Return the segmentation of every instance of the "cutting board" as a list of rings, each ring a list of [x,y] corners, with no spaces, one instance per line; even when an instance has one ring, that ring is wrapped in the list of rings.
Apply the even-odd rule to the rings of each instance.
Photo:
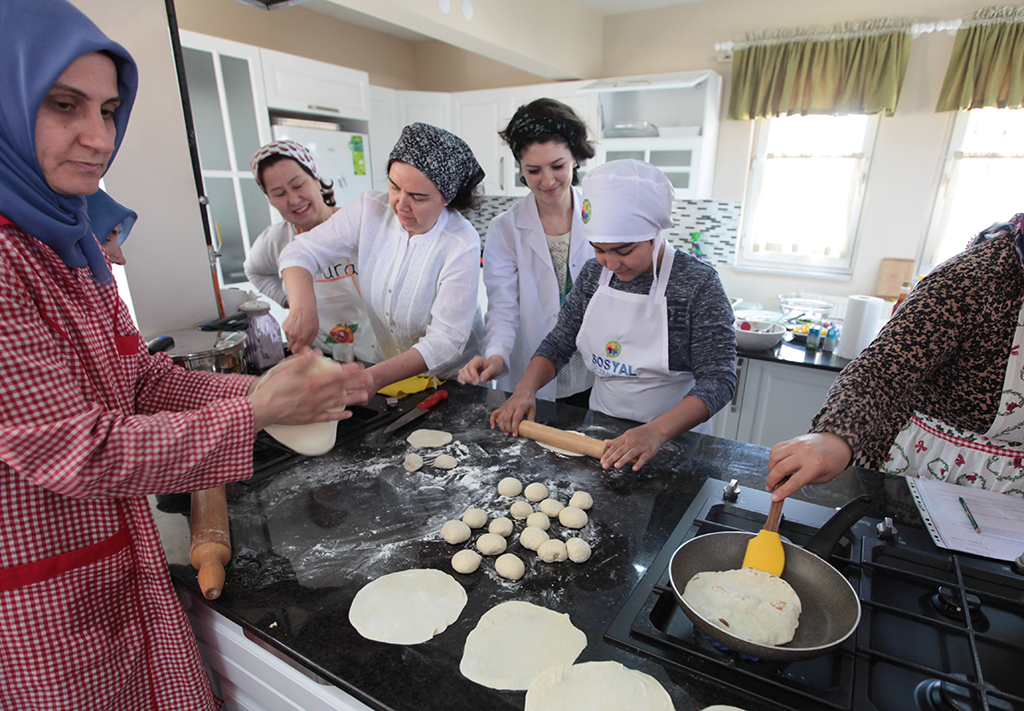
[[[876,291],[876,296],[886,299],[896,299],[899,295],[903,281],[913,281],[914,276],[915,260],[905,259],[886,258],[882,260]]]

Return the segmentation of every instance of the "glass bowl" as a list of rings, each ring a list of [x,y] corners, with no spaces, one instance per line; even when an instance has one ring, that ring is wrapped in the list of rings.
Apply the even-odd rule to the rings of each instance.
[[[781,310],[787,320],[794,320],[798,318],[806,318],[816,321],[820,321],[829,315],[836,305],[835,301],[819,295],[801,292],[781,294],[778,299]]]

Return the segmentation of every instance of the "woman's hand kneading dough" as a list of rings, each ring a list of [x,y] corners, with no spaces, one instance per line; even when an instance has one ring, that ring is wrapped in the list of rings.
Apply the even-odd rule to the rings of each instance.
[[[286,359],[273,368],[255,383],[248,397],[253,406],[254,430],[258,432],[267,426],[274,424],[297,425],[346,419],[352,415],[351,411],[342,409],[351,404],[368,401],[372,380],[360,364],[338,364],[306,347],[295,355]]]

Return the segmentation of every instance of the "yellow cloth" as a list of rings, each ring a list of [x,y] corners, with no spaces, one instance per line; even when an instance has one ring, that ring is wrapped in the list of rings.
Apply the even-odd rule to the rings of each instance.
[[[435,388],[440,386],[444,382],[433,376],[412,376],[412,377],[396,382],[378,390],[378,393],[387,397],[396,397],[401,398],[413,394],[421,392],[429,388]]]

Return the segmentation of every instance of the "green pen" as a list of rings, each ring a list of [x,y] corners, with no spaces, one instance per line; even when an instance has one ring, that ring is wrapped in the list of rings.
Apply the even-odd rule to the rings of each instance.
[[[959,501],[974,528],[975,532],[980,534],[981,532],[980,528],[977,523],[963,497],[959,497]]]

